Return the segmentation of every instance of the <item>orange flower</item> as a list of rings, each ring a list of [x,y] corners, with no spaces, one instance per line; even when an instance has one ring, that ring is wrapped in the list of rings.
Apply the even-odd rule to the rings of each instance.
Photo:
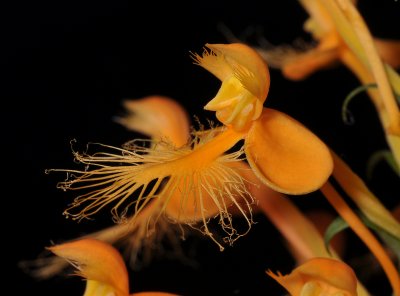
[[[349,266],[342,262],[334,259],[324,258],[313,258],[293,270],[289,275],[283,276],[279,273],[277,275],[270,271],[266,273],[273,278],[279,283],[293,296],[357,296],[357,279],[353,271]]]
[[[121,296],[129,296],[129,287],[128,274],[123,260],[118,251],[111,246],[98,240],[90,239],[83,239],[72,242],[54,246],[47,248],[52,252],[70,262],[73,266],[77,268],[77,274],[87,280],[86,290],[83,296],[106,296],[110,295]],[[174,294],[159,292],[144,292],[131,294],[137,296],[139,295],[148,296],[176,295]]]
[[[326,180],[332,172],[332,160],[329,150],[319,139],[296,120],[278,111],[262,107],[269,89],[269,76],[267,67],[259,55],[251,48],[242,44],[205,45],[211,50],[205,50],[202,56],[194,55],[195,62],[210,71],[222,81],[221,88],[216,97],[207,104],[205,108],[215,110],[224,127],[194,132],[190,141],[182,145],[182,139],[186,138],[186,129],[178,130],[179,124],[164,123],[168,115],[161,115],[163,107],[154,107],[154,102],[170,104],[159,98],[151,98],[131,104],[131,108],[138,113],[138,118],[119,120],[126,125],[152,136],[148,146],[138,145],[138,141],[129,142],[123,149],[100,145],[112,151],[90,155],[75,153],[75,159],[89,167],[87,171],[66,170],[76,178],[59,183],[63,189],[83,189],[89,192],[77,197],[65,214],[76,219],[87,218],[113,202],[112,212],[117,220],[128,220],[134,225],[143,210],[152,207],[152,212],[147,218],[146,225],[155,225],[163,214],[177,222],[192,224],[201,221],[200,229],[223,249],[222,245],[216,240],[207,225],[209,218],[217,216],[220,224],[227,235],[226,241],[230,243],[241,236],[232,225],[231,212],[238,212],[246,219],[250,228],[252,221],[250,207],[253,201],[244,172],[248,169],[240,163],[245,153],[253,171],[261,181],[277,191],[292,194],[302,194],[317,190]],[[226,153],[244,138],[244,147],[234,152]],[[161,134],[155,134],[158,128],[162,124]],[[146,127],[151,122],[154,127]],[[158,115],[154,117],[151,112]]]

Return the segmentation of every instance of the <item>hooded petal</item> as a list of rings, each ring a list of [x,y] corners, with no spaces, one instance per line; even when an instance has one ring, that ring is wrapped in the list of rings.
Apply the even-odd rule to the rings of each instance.
[[[353,271],[349,266],[342,262],[334,259],[326,258],[313,258],[293,270],[289,275],[283,276],[279,273],[277,275],[268,270],[266,273],[277,281],[293,296],[311,296],[330,295],[334,296],[338,295],[347,296],[357,296],[357,279]]]
[[[124,106],[130,113],[126,116],[121,118],[117,118],[117,121],[129,129],[135,131],[140,132],[151,137],[157,141],[162,140],[166,140],[172,143],[177,147],[180,147],[186,144],[190,137],[189,126],[190,128],[188,117],[184,109],[176,102],[169,98],[161,96],[151,96],[136,100],[128,100],[124,102]]]
[[[215,98],[206,105],[204,109],[215,111],[218,119],[226,125],[231,125],[238,130],[242,130],[248,127],[251,121],[255,120],[260,116],[264,102],[267,96],[269,88],[270,80],[268,69],[264,61],[255,50],[243,44],[236,43],[234,44],[207,44],[206,46],[209,50],[206,49],[201,56],[196,54],[193,56],[196,63],[209,71],[222,81],[221,87]]]
[[[273,109],[265,108],[259,120],[255,121],[245,139],[245,152],[250,165],[258,177],[266,184],[275,190],[283,193],[292,194],[304,194],[318,189],[323,185],[330,175],[333,169],[333,162],[329,150],[321,140],[301,124],[287,115]]]
[[[212,52],[204,51],[202,57],[195,55],[195,59],[198,64],[209,71],[222,81],[227,79],[234,75],[242,82],[244,87],[250,91],[255,96],[261,99],[265,100],[268,93],[270,81],[269,72],[265,63],[258,53],[253,49],[245,44],[237,43],[231,44],[208,44],[204,45]],[[245,80],[253,76],[256,79]]]
[[[110,245],[94,239],[84,239],[47,248],[57,255],[69,261],[78,268],[78,274],[88,280],[86,289],[85,296],[94,296],[109,295],[109,293],[115,293],[116,296],[122,296],[129,295],[129,289],[128,276],[125,264],[117,250]]]

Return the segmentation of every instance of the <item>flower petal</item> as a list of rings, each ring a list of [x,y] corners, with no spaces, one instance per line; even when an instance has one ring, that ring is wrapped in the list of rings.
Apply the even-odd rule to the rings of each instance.
[[[353,271],[349,266],[342,262],[334,259],[326,258],[313,258],[293,270],[289,275],[283,276],[278,272],[278,276],[270,271],[266,273],[280,283],[291,295],[296,296],[304,295],[307,296],[332,295],[357,296],[357,279]]]
[[[109,295],[105,293],[112,291],[117,296],[124,296],[129,294],[129,289],[128,276],[125,264],[117,250],[110,245],[94,239],[84,239],[47,248],[57,255],[71,262],[78,267],[78,274],[87,279],[88,283],[85,296],[94,295]]]
[[[280,192],[290,194],[304,194],[316,190],[323,185],[330,175],[333,169],[333,163],[331,155],[328,149],[322,141],[300,123],[287,115],[273,109],[265,108],[259,120],[254,122],[245,140],[245,152],[250,165],[258,177],[267,185],[273,189]]]
[[[135,131],[140,132],[151,137],[156,141],[163,140],[167,140],[173,143],[175,147],[180,147],[186,144],[190,136],[188,116],[183,108],[176,102],[169,98],[161,96],[151,96],[136,100],[128,100],[124,102],[124,105],[130,113],[129,115],[121,118],[117,118],[117,121],[129,129]]]
[[[206,44],[207,49],[203,52],[202,56],[195,54],[193,57],[196,63],[209,71],[222,81],[221,87],[215,98],[210,101],[205,107],[205,109],[215,111],[218,119],[226,125],[231,125],[237,130],[244,130],[250,125],[251,121],[255,120],[260,116],[264,102],[267,96],[269,88],[270,80],[268,69],[265,63],[259,54],[250,47],[239,43],[233,44]]]
[[[268,93],[270,81],[269,71],[265,63],[259,54],[255,50],[248,46],[240,43],[235,43],[231,44],[206,44],[206,47],[210,49],[211,53],[205,51],[202,57],[194,56],[199,65],[203,67],[209,71],[222,81],[223,81],[234,75],[238,76],[239,80],[243,83],[245,88],[249,90],[253,95],[261,99],[265,99]],[[245,79],[250,76],[256,79]]]

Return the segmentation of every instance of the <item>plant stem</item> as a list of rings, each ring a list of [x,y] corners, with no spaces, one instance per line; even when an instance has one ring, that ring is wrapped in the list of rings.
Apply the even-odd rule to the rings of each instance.
[[[346,203],[340,195],[328,181],[321,189],[326,198],[335,209],[349,225],[352,229],[365,244],[376,258],[382,267],[388,278],[393,290],[393,295],[400,296],[400,277],[393,263],[384,249],[377,239],[375,237],[362,222],[359,218]]]

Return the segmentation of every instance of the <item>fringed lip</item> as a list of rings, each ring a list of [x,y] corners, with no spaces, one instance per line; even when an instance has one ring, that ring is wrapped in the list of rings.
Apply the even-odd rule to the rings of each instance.
[[[87,170],[81,171],[64,170],[71,174],[71,179],[60,183],[59,186],[67,190],[81,190],[85,192],[76,198],[65,214],[75,219],[89,218],[104,208],[110,207],[115,221],[129,222],[134,224],[141,212],[152,204],[153,211],[148,212],[150,216],[146,219],[140,218],[143,223],[156,223],[163,214],[178,223],[188,224],[200,230],[223,249],[221,242],[213,236],[207,225],[210,219],[216,217],[226,236],[223,241],[231,244],[242,235],[234,227],[230,212],[233,208],[245,218],[250,230],[252,222],[251,205],[254,201],[247,188],[247,181],[241,174],[236,164],[242,161],[243,150],[223,154],[243,138],[244,134],[238,133],[231,129],[217,129],[195,134],[191,143],[179,149],[166,142],[150,141],[149,147],[139,146],[137,141],[128,145],[125,149],[102,145],[99,146],[110,151],[90,155],[75,152],[76,159],[87,166]],[[159,149],[160,144],[165,148]]]

